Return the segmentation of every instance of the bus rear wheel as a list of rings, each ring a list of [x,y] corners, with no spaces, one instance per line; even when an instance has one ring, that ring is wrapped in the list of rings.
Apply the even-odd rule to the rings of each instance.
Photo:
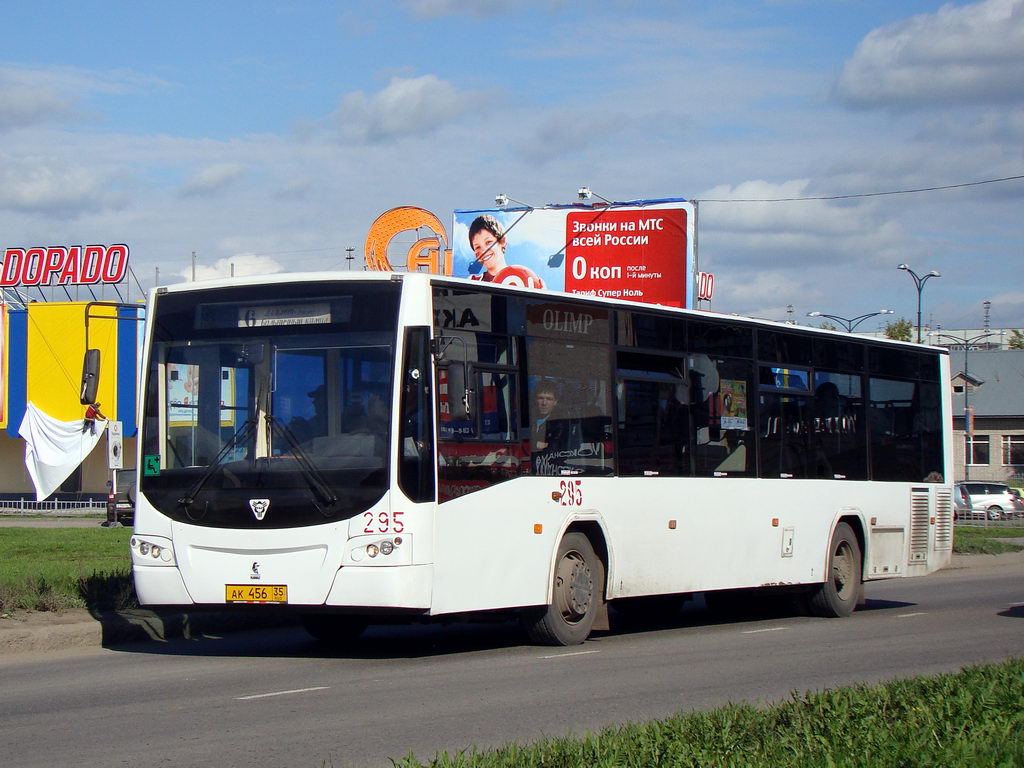
[[[861,587],[862,557],[858,541],[851,527],[845,523],[840,523],[836,528],[831,541],[825,582],[814,587],[808,598],[808,608],[813,615],[828,618],[841,618],[851,615],[858,602]]]
[[[302,623],[305,630],[319,642],[329,645],[344,645],[357,639],[367,627],[368,623],[360,617],[341,614],[319,613],[303,615]]]
[[[521,618],[531,641],[547,645],[573,645],[581,643],[589,636],[597,614],[604,600],[604,565],[597,556],[588,538],[583,533],[573,532],[565,535],[559,545],[554,573],[551,604],[543,608],[525,612]]]

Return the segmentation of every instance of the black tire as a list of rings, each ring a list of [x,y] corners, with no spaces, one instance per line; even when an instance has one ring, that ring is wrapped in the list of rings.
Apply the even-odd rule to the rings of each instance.
[[[841,618],[850,616],[858,603],[861,589],[862,565],[862,555],[859,543],[851,527],[845,523],[840,523],[836,528],[830,544],[827,568],[827,581],[813,588],[807,599],[808,609],[812,615],[828,618]]]
[[[319,642],[329,645],[341,646],[356,640],[369,625],[362,617],[339,614],[320,613],[303,615],[302,623],[305,630]]]
[[[988,508],[987,512],[987,516],[989,520],[997,521],[1002,519],[1002,515],[1003,511],[1001,507],[997,505],[993,505]]]
[[[605,588],[605,566],[597,556],[588,538],[583,533],[573,532],[565,535],[559,545],[554,573],[551,605],[522,614],[522,622],[531,640],[539,644],[564,646],[580,644],[589,636],[597,614],[604,602]]]

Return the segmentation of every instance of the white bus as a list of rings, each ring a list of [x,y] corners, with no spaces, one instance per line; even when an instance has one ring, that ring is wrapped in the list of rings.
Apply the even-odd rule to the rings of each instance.
[[[757,599],[770,589],[802,592],[813,614],[840,618],[854,611],[866,580],[923,575],[949,564],[952,542],[949,356],[938,349],[737,317],[515,288],[417,273],[316,273],[176,285],[152,293],[147,332],[136,513],[131,547],[137,595],[143,605],[294,611],[318,639],[351,638],[373,621],[516,612],[535,642],[575,645],[608,624],[608,606],[675,605],[693,595]]]

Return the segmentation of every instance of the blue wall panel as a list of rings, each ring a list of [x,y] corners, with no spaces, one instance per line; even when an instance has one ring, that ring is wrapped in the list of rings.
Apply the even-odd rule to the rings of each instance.
[[[7,418],[7,433],[13,437],[18,437],[20,428],[26,408],[27,382],[27,360],[28,316],[26,310],[16,310],[8,308],[8,334],[7,341],[8,353],[7,398],[6,408]]]
[[[143,314],[141,309],[132,307],[120,307],[118,311],[117,364],[117,388],[118,418],[122,421],[123,437],[135,437],[137,430],[136,416],[137,410],[137,377],[139,353],[138,342],[140,321],[135,319]]]

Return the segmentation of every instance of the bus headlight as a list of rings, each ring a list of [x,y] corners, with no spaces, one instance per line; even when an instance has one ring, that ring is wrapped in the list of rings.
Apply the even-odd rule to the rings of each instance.
[[[134,565],[144,565],[148,566],[159,565],[175,565],[175,559],[172,545],[170,540],[163,537],[146,535],[138,535],[131,538],[129,543]]]
[[[364,561],[364,556],[375,564],[384,565],[406,565],[412,562],[411,539],[407,536],[392,536],[388,537],[363,537],[350,541],[346,562],[351,563],[363,562],[367,565],[372,563]]]

